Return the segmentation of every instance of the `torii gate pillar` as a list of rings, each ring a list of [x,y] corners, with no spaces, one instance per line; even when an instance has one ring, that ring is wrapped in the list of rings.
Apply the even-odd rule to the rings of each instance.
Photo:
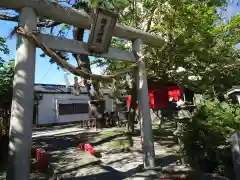
[[[143,59],[143,45],[142,40],[138,39],[132,42],[132,49],[136,56],[138,65],[138,71],[136,81],[137,79],[138,93],[138,98],[139,106],[141,121],[141,130],[143,138],[143,158],[144,168],[147,169],[154,168],[155,166],[155,155],[153,139],[152,132],[152,122],[150,112],[150,107],[148,101],[149,101],[148,94],[147,74],[145,66],[145,63]]]
[[[33,112],[34,94],[35,63],[36,47],[32,42],[22,36],[18,35],[17,40],[17,46],[15,66],[15,72],[13,86],[13,94],[11,114],[10,129],[9,156],[9,163],[7,175],[6,179],[11,180],[29,180],[30,165],[30,152],[32,133]],[[19,26],[24,27],[28,31],[36,30],[37,24],[37,16],[34,10],[30,7],[26,7],[21,10],[19,20]]]

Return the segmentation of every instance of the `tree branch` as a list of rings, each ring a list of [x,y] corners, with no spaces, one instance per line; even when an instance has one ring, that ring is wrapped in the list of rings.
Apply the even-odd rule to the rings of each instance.
[[[17,22],[18,22],[18,16],[11,17],[11,16],[4,15],[0,14],[0,20],[10,21]]]
[[[43,20],[45,21],[41,21],[37,23],[37,27],[44,27],[48,28],[56,26],[61,24],[61,23],[50,20]],[[14,17],[0,14],[0,20],[8,21],[17,22],[18,22],[18,20],[19,16],[12,16]]]
[[[85,64],[89,62],[88,56],[86,55],[85,55],[72,54],[74,57],[78,65],[78,66],[80,69],[84,69],[90,72],[90,63],[89,66],[85,66],[87,65]],[[79,41],[83,41],[84,31],[84,29],[82,29],[74,27],[73,30],[73,39]]]
[[[43,27],[48,28],[56,26],[62,24],[62,23],[57,22],[50,20],[46,21],[42,21],[37,23],[37,27]]]
[[[109,76],[105,75],[101,75],[91,74],[74,67],[74,66],[70,64],[63,59],[53,51],[46,46],[46,45],[39,41],[39,40],[35,34],[37,34],[32,32],[27,32],[24,28],[20,27],[17,27],[12,31],[31,39],[39,48],[41,48],[44,53],[50,57],[55,62],[61,67],[67,70],[73,74],[85,78],[89,78],[97,80],[113,81],[111,80],[115,77],[110,75]],[[11,34],[13,34],[12,32]]]
[[[150,30],[152,21],[153,19],[153,17],[157,8],[158,7],[154,7],[151,12],[151,15],[149,20],[148,21],[146,31],[147,32]]]

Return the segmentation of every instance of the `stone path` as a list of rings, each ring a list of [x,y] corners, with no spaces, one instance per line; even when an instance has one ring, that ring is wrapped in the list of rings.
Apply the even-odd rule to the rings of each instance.
[[[110,146],[110,143],[126,137],[124,129],[118,128],[105,129],[101,131],[91,130],[84,130],[76,125],[70,125],[66,126],[62,126],[50,128],[36,129],[33,132],[33,144],[42,148],[43,148],[52,154],[51,171],[57,173],[57,179],[72,180],[125,180],[162,179],[170,180],[175,178],[162,178],[166,175],[173,174],[178,174],[179,170],[185,172],[190,170],[186,167],[178,165],[179,159],[175,154],[179,148],[174,141],[174,136],[173,138],[171,127],[167,125],[164,126],[163,131],[154,132],[154,142],[156,158],[156,165],[161,168],[151,171],[142,171],[142,161],[141,143],[139,135],[133,136],[131,140],[133,144],[133,148],[118,148]],[[90,143],[96,151],[101,152],[101,157],[97,158],[92,156],[85,152],[80,152],[75,149],[79,143]],[[31,180],[38,180],[50,179],[45,174],[38,172],[34,172],[29,175]],[[197,175],[195,174],[191,180],[210,180],[215,179],[208,175],[206,176]],[[6,175],[0,174],[0,180],[4,180]],[[52,173],[48,173],[49,176]]]
[[[68,130],[64,129],[57,131],[35,133],[34,140],[35,144],[42,146],[50,152],[52,153],[53,157],[52,165],[58,175],[59,179],[73,179],[86,180],[95,179],[102,180],[112,179],[116,180],[129,179],[134,179],[138,178],[144,179],[143,175],[138,175],[142,167],[142,158],[140,137],[136,136],[132,138],[134,146],[130,149],[117,149],[109,147],[108,141],[109,143],[123,136],[123,130],[118,128],[109,129],[103,130],[104,133],[115,132],[112,136],[104,138],[98,141],[94,140],[94,137],[98,137],[100,132],[94,131],[84,131],[75,127],[71,129],[68,126]],[[173,164],[176,164],[177,158],[172,155],[172,148],[164,147],[160,144],[156,142],[155,144],[156,160],[157,165],[166,166]],[[92,142],[94,149],[101,152],[101,158],[96,158],[87,154],[76,151],[76,146],[81,142]],[[155,173],[156,179],[160,178]]]
[[[74,148],[63,151],[57,151],[52,153],[53,155],[53,161],[51,164],[52,169],[53,167],[54,172],[59,179],[68,179],[76,176],[79,170],[79,169],[83,169],[87,167],[93,166],[99,164],[100,164],[101,161],[97,158],[93,156],[92,157],[89,153],[81,151],[80,152],[78,151]]]
[[[98,159],[101,161],[95,164],[89,163],[85,166],[81,166],[76,168],[64,178],[59,179],[88,180],[113,180],[141,180],[150,179],[155,180],[164,179],[168,180],[175,179],[186,172],[188,172],[184,174],[190,174],[190,180],[205,180],[222,179],[220,178],[215,178],[211,175],[198,174],[198,173],[189,171],[189,168],[178,164],[179,158],[175,154],[178,148],[178,147],[174,142],[174,138],[171,133],[163,135],[161,133],[159,137],[155,137],[155,143],[156,165],[161,168],[157,169],[154,171],[142,171],[142,162],[141,143],[139,135],[132,138],[134,146],[130,149],[116,149],[109,147],[109,144],[105,142],[97,143],[91,143],[94,145],[94,149],[101,151],[102,157]],[[113,134],[114,138],[105,138],[113,141],[119,138],[119,136]],[[166,175],[170,175],[175,174],[171,178],[167,178]],[[167,131],[169,127],[167,126],[163,128]],[[121,131],[121,130],[115,128],[115,131]],[[107,131],[114,131],[112,128],[111,130],[105,130]],[[77,161],[74,162],[78,165]]]
[[[115,148],[108,145],[110,143],[122,138],[124,135],[123,129],[118,128],[106,129],[102,131],[88,130],[83,130],[75,125],[73,127],[69,126],[62,128],[56,128],[52,131],[48,129],[43,130],[39,129],[34,132],[33,143],[38,146],[43,147],[53,155],[51,166],[53,171],[57,174],[57,179],[72,180],[125,180],[162,179],[170,180],[175,178],[162,178],[166,175],[178,173],[180,171],[188,171],[188,168],[178,165],[178,158],[175,154],[178,148],[174,142],[172,134],[169,130],[170,127],[165,126],[164,129],[166,132],[158,134],[154,133],[156,161],[156,165],[161,168],[151,171],[142,171],[142,157],[140,136],[132,136],[133,147],[131,149],[127,148]],[[92,156],[85,152],[80,152],[76,150],[77,145],[84,142],[91,143],[94,147],[94,149],[101,152],[101,157],[97,158]],[[45,174],[39,172],[35,172],[30,175],[31,180],[39,179],[41,180],[48,179]],[[202,179],[200,175],[194,176],[193,180],[211,180],[215,178],[207,178],[205,175]],[[5,180],[5,176],[1,177],[0,173],[0,180]],[[109,132],[110,135],[106,136]]]
[[[30,175],[29,180],[49,180],[48,176],[44,173],[37,171],[33,172],[31,172]],[[4,172],[0,173],[0,180],[6,180],[6,174],[7,173]]]

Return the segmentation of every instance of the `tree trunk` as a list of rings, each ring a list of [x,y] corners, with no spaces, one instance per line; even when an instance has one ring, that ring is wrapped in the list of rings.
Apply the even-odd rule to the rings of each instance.
[[[80,54],[73,54],[74,58],[75,58],[78,65],[78,68],[86,72],[91,72],[90,63],[88,56],[89,55],[82,54],[78,55]],[[73,36],[74,40],[83,41],[83,38],[85,29],[79,28],[73,28]]]
[[[97,125],[96,123],[97,128],[101,128],[104,127],[104,117],[105,103],[103,100],[103,95],[101,91],[99,82],[95,81],[92,84],[93,88],[93,92],[90,92],[90,88],[88,88],[88,92],[90,100],[92,101],[91,104],[91,111],[92,115],[96,118]],[[82,54],[78,55],[79,54],[73,54],[74,59],[75,58],[78,65],[78,68],[86,72],[92,73],[91,72],[90,61],[87,55]],[[79,28],[73,28],[73,36],[74,40],[83,41],[83,38],[85,29]],[[84,83],[87,87],[89,83],[86,81],[90,79],[84,79]]]

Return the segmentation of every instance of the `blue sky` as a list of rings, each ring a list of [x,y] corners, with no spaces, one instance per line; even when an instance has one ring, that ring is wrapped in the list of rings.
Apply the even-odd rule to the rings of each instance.
[[[56,84],[65,84],[64,75],[64,71],[61,69],[57,69],[57,65],[49,63],[49,59],[47,56],[43,58],[39,55],[43,53],[42,52],[41,50],[37,48],[36,55],[35,76],[35,83]],[[8,37],[9,34],[17,24],[17,23],[6,21],[1,21],[0,19],[0,36],[3,37]],[[13,38],[8,38],[7,40],[7,44],[10,50],[10,54],[6,55],[0,54],[0,55],[4,57],[4,59],[15,59],[16,45],[16,36],[13,36]],[[96,74],[101,74],[101,69],[95,66],[92,66],[92,72]],[[69,63],[76,65],[76,63],[70,54],[70,59]],[[84,37],[84,41],[86,42],[88,37],[88,33],[86,30]],[[69,31],[67,36],[68,38],[72,38],[72,31]],[[73,82],[73,78],[74,76],[70,74],[69,77],[70,82]],[[54,34],[57,34],[59,28],[55,28],[54,30]]]
[[[58,70],[56,64],[50,64],[49,61],[49,57],[41,58],[40,55],[43,52],[39,49],[37,49],[36,61],[35,82],[37,83],[58,84],[65,84],[64,75],[64,73],[62,69]],[[3,37],[7,37],[9,34],[17,24],[12,22],[2,21],[0,19],[0,35]],[[16,37],[11,38],[13,39],[7,39],[7,44],[10,50],[10,54],[5,56],[4,60],[5,59],[15,59],[16,41]],[[224,15],[225,15],[226,20],[228,20],[234,15],[240,12],[240,8],[233,4],[229,4],[227,11]],[[92,67],[93,74],[94,73],[99,74],[101,73],[101,69],[96,67]],[[87,41],[88,33],[86,32],[85,34],[84,41]],[[70,63],[75,64],[76,64],[74,60],[70,57]],[[71,31],[69,31],[68,36],[68,38],[71,38]],[[73,78],[71,74],[69,78],[71,82]],[[55,31],[57,32],[57,28]]]

